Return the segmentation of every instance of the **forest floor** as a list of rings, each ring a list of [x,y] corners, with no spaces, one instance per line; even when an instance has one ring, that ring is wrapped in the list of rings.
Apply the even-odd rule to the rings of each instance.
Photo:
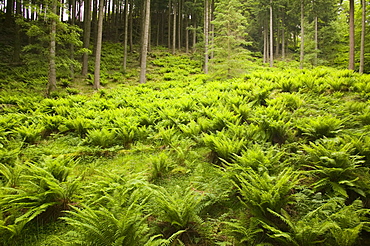
[[[228,245],[260,244],[269,245],[310,245],[313,241],[327,245],[365,245],[369,237],[370,152],[370,76],[357,74],[351,71],[320,67],[315,69],[271,68],[256,66],[239,78],[215,81],[208,75],[202,74],[201,63],[190,55],[182,54],[173,56],[163,50],[150,52],[147,84],[137,84],[138,71],[134,66],[136,59],[131,60],[130,69],[124,73],[118,68],[122,58],[108,52],[102,62],[102,90],[92,90],[91,78],[74,80],[60,79],[57,91],[49,98],[44,98],[45,78],[27,76],[21,68],[0,72],[7,75],[0,82],[0,201],[0,245],[40,246],[45,245]]]

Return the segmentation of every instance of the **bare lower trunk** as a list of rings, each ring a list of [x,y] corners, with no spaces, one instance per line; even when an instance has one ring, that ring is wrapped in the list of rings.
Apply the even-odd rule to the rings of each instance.
[[[94,89],[97,90],[100,88],[100,67],[101,57],[102,37],[103,24],[104,10],[104,0],[100,0],[99,3],[99,8],[98,23],[97,36],[96,45],[95,60],[94,79]]]
[[[301,37],[300,54],[300,69],[303,69],[304,63],[304,0],[301,0]]]
[[[84,24],[83,43],[83,47],[86,49],[88,49],[90,44],[91,24],[91,0],[87,0],[83,3],[85,4],[84,13]],[[88,74],[88,54],[86,51],[84,54],[83,52],[82,75],[85,76]]]
[[[128,0],[126,0],[125,3],[125,14],[124,12],[125,18],[124,36],[124,56],[123,67],[123,71],[126,72],[127,66],[127,53],[128,35],[128,20],[129,22],[128,16],[129,12],[128,11]]]
[[[273,49],[273,15],[272,0],[270,0],[270,67],[273,67],[274,62]]]
[[[355,34],[354,15],[354,0],[350,0],[349,20],[349,64],[348,68],[351,70],[354,70],[355,66]]]
[[[362,23],[361,40],[360,57],[360,63],[359,72],[361,75],[364,71],[364,63],[365,45],[365,41],[366,23],[366,0],[362,0]]]
[[[174,14],[173,23],[172,44],[172,54],[175,54],[176,44],[176,24],[177,8],[176,3],[174,3],[174,8],[173,6]]]
[[[146,66],[148,47],[149,35],[150,15],[150,0],[146,0],[145,5],[145,18],[144,22],[145,22],[144,26],[142,42],[141,55],[141,63],[140,78],[139,82],[141,83],[145,83],[146,81]]]
[[[50,41],[49,62],[49,69],[48,82],[47,95],[49,96],[51,92],[55,90],[56,88],[56,66],[55,62],[56,54],[56,20],[54,15],[51,21]],[[52,0],[52,6],[51,6],[53,14],[56,14],[57,10],[57,7],[56,0]]]
[[[314,66],[317,66],[318,62],[318,18],[319,17],[315,16],[315,53],[314,62]]]
[[[205,44],[204,57],[205,57],[204,66],[204,73],[207,74],[208,74],[208,64],[209,56],[208,52],[209,38],[209,29],[208,31],[209,23],[209,5],[208,0],[205,0],[205,8],[204,6],[205,11],[204,26]]]

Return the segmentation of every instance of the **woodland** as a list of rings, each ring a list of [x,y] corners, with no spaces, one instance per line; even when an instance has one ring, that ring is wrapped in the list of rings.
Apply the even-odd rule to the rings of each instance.
[[[23,246],[68,245],[93,246],[258,245],[286,246],[335,245],[370,245],[370,48],[369,1],[365,0],[203,0],[0,0],[0,169],[0,246]]]

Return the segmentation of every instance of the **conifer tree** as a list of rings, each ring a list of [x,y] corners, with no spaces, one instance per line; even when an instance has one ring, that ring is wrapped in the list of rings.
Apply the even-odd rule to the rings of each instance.
[[[215,3],[215,10],[214,14],[215,18],[213,22],[215,29],[215,36],[212,50],[214,53],[214,57],[210,63],[210,68],[213,75],[221,78],[228,77],[234,77],[241,73],[248,57],[248,51],[244,48],[248,44],[245,39],[246,31],[246,25],[247,21],[245,16],[242,13],[242,5],[240,0],[233,0],[229,1],[225,0],[220,0]]]

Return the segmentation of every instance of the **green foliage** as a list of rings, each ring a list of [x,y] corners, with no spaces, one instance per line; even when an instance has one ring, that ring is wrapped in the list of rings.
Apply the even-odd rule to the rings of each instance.
[[[299,128],[303,135],[307,135],[310,140],[314,140],[319,139],[325,137],[334,137],[340,132],[343,125],[343,121],[335,117],[329,115],[327,116],[319,116],[315,118],[303,118],[297,127]]]
[[[173,167],[173,163],[171,163],[171,159],[170,158],[166,152],[162,152],[157,156],[152,157],[151,160],[152,165],[151,174],[151,179],[154,180],[155,180],[164,176],[168,173],[170,172],[170,171]]]
[[[17,165],[12,168],[5,166],[1,166],[4,168],[1,173],[5,178],[4,186],[2,186],[0,190],[2,220],[4,224],[1,226],[0,235],[11,242],[21,236],[24,227],[30,223],[36,221],[41,224],[54,220],[61,215],[61,212],[68,209],[75,198],[76,193],[80,184],[80,179],[70,180],[70,174],[72,169],[73,161],[62,156],[56,158],[46,157],[44,161],[38,164]]]
[[[208,205],[206,195],[202,192],[192,188],[188,188],[184,189],[178,186],[170,191],[161,187],[154,191],[155,193],[153,208],[153,214],[158,217],[159,225],[164,234],[170,234],[185,230],[179,237],[181,241],[190,241],[187,243],[194,243],[192,238],[200,234],[203,222],[200,214],[204,208]]]
[[[252,215],[263,221],[268,221],[272,219],[271,215],[271,211],[279,211],[290,203],[293,203],[294,194],[292,194],[292,190],[298,182],[299,173],[294,172],[291,168],[287,168],[276,175],[270,175],[266,172],[258,173],[251,169],[247,169],[243,172],[239,174],[235,174],[237,182],[235,184],[240,193],[242,202],[249,210]]]
[[[246,25],[247,21],[245,17],[243,16],[241,7],[242,3],[237,0],[233,0],[231,1],[219,1],[215,3],[215,16],[212,23],[215,27],[213,44],[211,48],[211,52],[214,53],[214,58],[210,60],[210,70],[214,77],[218,79],[221,78],[231,78],[242,74],[246,68],[246,60],[249,55],[248,51],[242,47],[250,44],[245,40],[246,32]]]
[[[351,155],[353,148],[351,143],[344,144],[335,139],[331,140],[327,140],[324,140],[316,144],[312,143],[308,146],[308,145],[303,146],[303,148],[307,153],[307,157],[308,166],[314,170],[308,171],[314,174],[318,179],[313,185],[316,190],[321,191],[325,191],[331,194],[331,191],[334,195],[348,197],[348,191],[353,191],[359,195],[366,196],[358,181],[359,177],[357,173],[358,168],[363,162],[359,156]]]

